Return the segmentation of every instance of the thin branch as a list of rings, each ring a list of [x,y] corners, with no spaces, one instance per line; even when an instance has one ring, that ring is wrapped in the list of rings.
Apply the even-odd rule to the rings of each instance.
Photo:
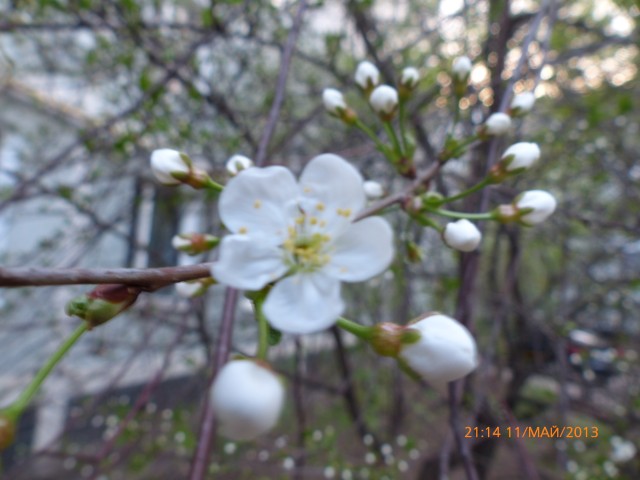
[[[284,95],[290,66],[295,47],[302,23],[303,16],[307,6],[306,0],[301,0],[294,21],[293,26],[288,36],[282,58],[277,82],[275,95],[264,131],[259,144],[255,159],[256,166],[263,166],[267,159],[268,146],[274,133],[284,99]]]
[[[66,269],[31,267],[0,267],[0,287],[48,286],[63,285],[94,284],[111,284],[132,285],[144,287],[156,287],[189,280],[210,277],[211,262],[194,265],[156,268],[142,269],[117,268],[111,269],[96,269],[76,268]]]

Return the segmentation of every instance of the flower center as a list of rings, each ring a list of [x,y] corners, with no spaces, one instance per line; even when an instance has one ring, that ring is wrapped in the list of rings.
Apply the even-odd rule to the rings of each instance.
[[[307,225],[317,225],[319,220],[315,217],[307,217],[304,213],[295,219],[295,226],[289,227],[289,235],[283,244],[285,255],[285,260],[290,266],[295,271],[309,272],[317,270],[328,263],[330,259],[328,245],[331,239],[331,236],[318,232],[308,232]]]

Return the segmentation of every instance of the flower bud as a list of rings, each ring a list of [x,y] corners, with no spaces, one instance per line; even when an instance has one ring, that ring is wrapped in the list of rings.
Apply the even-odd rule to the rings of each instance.
[[[0,412],[0,452],[4,450],[10,446],[14,442],[16,433],[16,421],[10,416],[4,413]]]
[[[481,126],[479,133],[482,136],[491,136],[493,135],[498,136],[506,134],[510,130],[511,126],[511,117],[504,113],[499,112],[493,114],[489,116],[484,125]]]
[[[237,175],[241,171],[249,168],[254,165],[253,161],[247,157],[242,155],[234,155],[227,160],[225,167],[228,173],[233,176]]]
[[[557,203],[554,197],[548,192],[540,190],[531,190],[523,193],[516,198],[514,205],[520,214],[518,219],[522,224],[530,226],[538,224],[547,219],[556,209]]]
[[[511,103],[510,108],[510,112],[511,116],[521,116],[525,115],[531,111],[535,103],[535,96],[533,92],[523,92],[523,93],[515,95]]]
[[[369,101],[374,111],[380,115],[383,120],[388,121],[392,119],[398,104],[398,93],[394,88],[387,85],[382,85],[375,88],[371,94]]]
[[[364,61],[358,64],[355,75],[355,80],[356,84],[366,91],[370,91],[379,84],[380,72],[376,66],[370,62]]]
[[[363,188],[367,199],[371,200],[375,200],[380,198],[384,196],[384,190],[381,184],[375,181],[368,180],[363,182]]]
[[[265,433],[275,426],[281,413],[284,401],[284,388],[278,376],[267,367],[253,360],[232,360],[223,367],[218,374],[211,388],[210,395],[212,406],[220,422],[222,433],[233,440],[251,440]]]
[[[138,287],[116,284],[105,284],[96,286],[91,292],[80,296],[70,301],[66,307],[66,313],[71,316],[76,316],[86,321],[90,329],[100,325],[113,318],[131,306],[136,301],[141,289]]]
[[[159,149],[153,151],[151,157],[151,165],[152,171],[159,183],[168,186],[174,186],[183,183],[173,175],[180,174],[184,175],[189,173],[191,168],[191,161],[187,155],[172,149]]]
[[[475,250],[480,244],[482,237],[481,233],[473,223],[466,219],[460,219],[459,221],[453,222],[447,224],[443,232],[442,237],[445,243],[452,248],[464,252],[469,252]]]
[[[194,298],[203,295],[208,289],[212,285],[216,283],[212,278],[205,278],[203,279],[193,280],[191,281],[179,282],[174,285],[178,295],[184,298]]]
[[[401,76],[400,83],[403,87],[411,90],[416,87],[420,79],[420,73],[416,68],[412,67],[407,67],[403,69]]]
[[[189,255],[197,255],[210,250],[218,245],[221,240],[217,237],[209,234],[192,233],[188,234],[183,234],[177,235],[172,238],[172,245],[174,249],[187,253]]]
[[[331,114],[336,116],[340,116],[340,110],[345,110],[347,106],[346,102],[342,93],[336,89],[328,88],[323,90],[323,102],[326,110]]]
[[[512,172],[518,170],[525,170],[530,168],[540,157],[540,149],[536,143],[520,142],[509,147],[504,153],[500,161],[504,166],[507,172]]]
[[[465,376],[475,369],[478,363],[476,344],[468,329],[457,321],[445,315],[436,313],[425,317],[408,327],[420,333],[420,338],[414,343],[404,345],[399,355],[407,364],[414,371],[426,380],[436,385],[440,386],[448,382],[456,380]]]
[[[452,64],[452,72],[455,80],[460,81],[466,81],[468,78],[472,69],[472,63],[470,59],[466,56],[460,56],[455,59]]]

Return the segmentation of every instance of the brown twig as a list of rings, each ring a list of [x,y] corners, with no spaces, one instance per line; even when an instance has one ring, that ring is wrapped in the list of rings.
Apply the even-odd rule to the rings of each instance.
[[[142,269],[131,269],[125,268],[103,269],[72,268],[66,269],[31,267],[0,267],[0,287],[48,286],[63,285],[96,284],[115,284],[140,286],[152,289],[169,284],[211,276],[210,272],[211,262],[193,265]]]

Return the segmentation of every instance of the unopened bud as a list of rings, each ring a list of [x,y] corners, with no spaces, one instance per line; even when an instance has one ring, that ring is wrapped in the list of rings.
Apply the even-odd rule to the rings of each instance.
[[[175,284],[175,288],[178,295],[184,298],[194,298],[203,295],[208,289],[212,285],[216,283],[214,279],[210,278],[205,278],[196,280],[183,282],[179,282]]]
[[[401,99],[407,99],[418,84],[420,80],[420,74],[417,68],[411,67],[407,67],[403,69],[400,79],[399,92]]]
[[[375,181],[368,180],[363,183],[363,188],[367,199],[371,200],[375,200],[380,198],[384,196],[384,190],[381,184]]]
[[[228,173],[233,176],[237,175],[241,171],[249,168],[253,166],[254,162],[246,156],[240,155],[234,155],[226,161],[225,167]]]
[[[355,75],[355,81],[358,86],[366,92],[369,92],[379,84],[380,73],[377,67],[369,61],[363,61],[358,64]]]
[[[483,235],[473,223],[466,219],[460,219],[459,221],[453,222],[447,224],[442,234],[442,237],[446,245],[456,250],[464,252],[470,252],[476,249],[479,245]]]
[[[183,183],[175,177],[176,174],[181,175],[188,174],[192,166],[192,162],[187,155],[172,149],[159,149],[153,151],[151,157],[151,164],[152,172],[160,184],[168,186],[174,186]]]
[[[526,226],[532,226],[543,222],[556,210],[557,203],[554,197],[546,191],[538,190],[531,190],[521,194],[516,198],[512,204],[500,205],[492,212],[495,219],[502,223],[517,222]]]
[[[172,247],[186,253],[189,255],[197,255],[210,250],[218,245],[221,240],[217,237],[209,234],[192,233],[188,234],[183,234],[177,235],[172,238]]]
[[[323,103],[326,110],[331,115],[339,118],[348,124],[353,124],[357,119],[357,115],[347,104],[342,93],[336,89],[328,88],[323,91]]]
[[[421,263],[424,259],[424,252],[415,242],[411,241],[407,241],[406,244],[407,258],[409,262],[414,263]]]
[[[106,284],[97,286],[90,292],[80,296],[70,301],[66,307],[66,313],[71,316],[76,316],[86,321],[90,329],[100,325],[110,320],[131,306],[136,301],[141,289],[138,287],[116,284]]]
[[[220,423],[222,434],[233,440],[251,440],[267,432],[275,426],[281,413],[284,404],[285,392],[283,385],[279,377],[265,364],[251,360],[232,360],[225,365],[218,374],[210,390],[210,401]]]
[[[389,121],[393,118],[399,102],[398,93],[394,88],[387,85],[382,85],[375,88],[372,92],[369,101],[374,111],[385,121]]]
[[[533,92],[524,92],[519,94],[515,95],[511,103],[509,113],[514,117],[520,116],[524,116],[532,110],[535,103],[535,96]]]
[[[511,117],[505,113],[497,112],[490,115],[484,124],[479,129],[478,133],[481,137],[494,136],[500,136],[508,133],[511,127]]]
[[[399,354],[400,358],[405,361],[410,368],[426,380],[436,385],[440,386],[463,377],[475,369],[478,363],[476,343],[467,328],[456,320],[443,314],[435,313],[423,317],[418,321],[408,326],[419,335],[418,340],[403,347]]]
[[[453,87],[455,95],[458,99],[464,96],[466,92],[472,66],[471,60],[467,56],[462,56],[455,59],[452,65]]]

